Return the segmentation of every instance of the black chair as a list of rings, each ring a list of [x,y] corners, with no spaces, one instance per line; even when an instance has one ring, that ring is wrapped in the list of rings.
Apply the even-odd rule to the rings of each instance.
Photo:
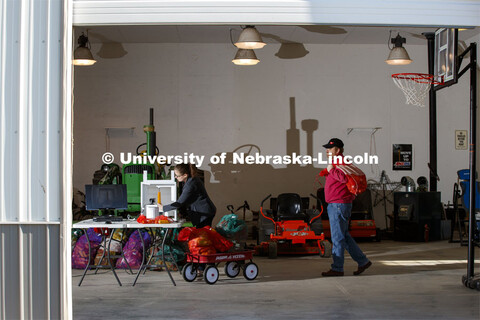
[[[292,193],[283,193],[278,196],[276,200],[276,221],[295,220],[301,220],[307,222],[309,221],[309,216],[305,212],[303,200],[298,194]]]

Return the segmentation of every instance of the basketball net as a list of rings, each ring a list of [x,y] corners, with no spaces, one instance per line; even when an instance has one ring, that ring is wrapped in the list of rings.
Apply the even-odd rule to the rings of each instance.
[[[405,96],[406,100],[406,104],[410,104],[415,105],[421,107],[425,107],[424,101],[429,91],[432,84],[443,84],[443,81],[436,81],[434,76],[429,74],[411,73],[401,73],[397,74],[392,74],[392,78],[396,86],[400,88],[403,92]]]

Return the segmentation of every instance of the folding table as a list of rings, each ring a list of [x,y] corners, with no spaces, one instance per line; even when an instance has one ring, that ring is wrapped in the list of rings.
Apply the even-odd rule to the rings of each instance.
[[[107,268],[111,269],[119,285],[122,286],[122,285],[115,271],[115,266],[112,265],[110,253],[110,247],[113,235],[117,229],[124,229],[126,226],[126,221],[111,221],[111,223],[100,222],[96,222],[91,219],[89,219],[73,224],[73,228],[83,229],[85,234],[88,245],[89,250],[88,257],[88,262],[78,285],[81,286],[87,271],[94,267],[97,273],[99,268]],[[108,266],[104,266],[93,264],[91,262],[92,253],[91,248],[90,241],[87,230],[90,228],[94,228],[111,229],[110,237],[108,239],[102,229],[102,241],[104,245],[104,253],[106,250],[107,254]],[[122,245],[121,256],[124,259],[123,251],[123,247]],[[103,255],[99,263],[101,263],[104,257]],[[127,266],[129,267],[130,271],[132,271],[130,267],[127,261]]]
[[[100,268],[107,268],[111,269],[119,285],[122,286],[122,285],[115,271],[115,266],[111,264],[110,247],[112,237],[116,229],[135,229],[140,233],[140,229],[146,228],[150,228],[155,231],[151,233],[154,237],[152,244],[152,253],[147,261],[146,256],[146,248],[141,234],[140,234],[140,239],[142,243],[143,254],[142,263],[136,275],[133,285],[134,287],[141,272],[145,273],[147,268],[151,268],[150,262],[155,251],[159,244],[161,245],[162,257],[163,264],[174,286],[177,286],[166,264],[165,257],[165,244],[169,244],[172,240],[171,235],[173,229],[177,229],[182,227],[184,221],[164,224],[142,224],[135,221],[130,221],[126,220],[108,223],[102,222],[96,222],[91,219],[73,224],[73,228],[84,229],[87,240],[89,251],[89,256],[87,265],[78,285],[81,285],[88,270],[92,268],[96,268],[96,272]],[[108,240],[104,232],[102,232],[102,241],[104,244],[104,248],[107,252],[108,266],[99,266],[91,263],[91,248],[87,230],[89,228],[105,228],[112,229],[110,236]],[[155,238],[159,229],[165,229],[165,233],[160,244]],[[178,270],[178,266],[176,263],[170,250],[169,255],[174,262]],[[133,273],[125,258],[125,260],[131,272]],[[121,257],[124,257],[122,247]]]
[[[164,266],[174,286],[176,286],[176,284],[165,261],[165,244],[171,244],[172,238],[173,229],[177,229],[182,227],[183,222],[177,222],[165,224],[143,224],[136,222],[128,222],[125,227],[139,230],[143,228],[150,228],[154,230],[152,233],[153,238],[152,241],[151,254],[148,260],[146,258],[146,250],[145,246],[143,242],[143,238],[140,234],[140,238],[142,242],[143,256],[142,263],[134,281],[133,285],[134,287],[141,272],[145,273],[147,268],[151,268],[150,262],[152,258],[156,248],[158,248],[159,243],[160,242],[156,241],[157,235],[157,229],[164,229],[165,233],[162,239],[161,244],[161,250],[163,266]],[[176,266],[178,267],[173,257],[172,253],[170,248],[169,255]],[[158,265],[154,266],[158,268]]]

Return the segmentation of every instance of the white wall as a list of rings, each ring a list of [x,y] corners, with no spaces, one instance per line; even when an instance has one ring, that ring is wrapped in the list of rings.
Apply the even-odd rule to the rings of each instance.
[[[305,45],[310,53],[302,59],[284,60],[275,57],[280,45],[270,44],[256,53],[261,63],[253,67],[239,67],[230,63],[236,51],[232,45],[210,44],[124,44],[127,55],[120,59],[99,59],[93,67],[75,68],[74,186],[82,190],[84,184],[91,183],[93,172],[101,166],[101,156],[105,151],[105,127],[136,127],[132,136],[126,131],[113,133],[110,142],[111,150],[117,158],[120,152],[134,152],[136,146],[146,140],[142,128],[148,121],[148,108],[154,106],[157,143],[161,154],[180,154],[187,152],[209,156],[216,153],[232,151],[243,144],[257,144],[264,155],[286,153],[286,131],[290,126],[289,97],[296,97],[296,123],[301,132],[300,151],[306,154],[306,136],[300,125],[302,119],[318,119],[319,129],[314,132],[314,154],[323,151],[321,145],[331,137],[344,139],[347,154],[362,154],[370,151],[370,133],[360,131],[347,135],[348,127],[383,127],[375,135],[380,165],[372,172],[371,166],[361,166],[369,177],[377,179],[381,170],[385,170],[392,181],[398,181],[406,174],[415,179],[422,175],[429,178],[428,109],[406,105],[402,92],[393,84],[390,74],[401,72],[427,72],[426,46],[406,46],[413,61],[411,65],[400,67],[387,66],[384,62],[388,54],[387,45]],[[240,174],[217,174],[215,178],[221,177],[220,184],[207,182],[207,187],[222,216],[226,204],[241,205],[245,199],[257,210],[261,199],[269,193],[292,191],[306,195],[314,190],[315,173],[320,169],[291,167],[275,170],[270,166],[242,166]],[[454,147],[454,129],[468,129],[468,74],[457,85],[439,92],[437,102],[438,106],[439,186],[444,201],[450,200],[456,170],[468,167],[468,151],[456,151]],[[414,144],[414,167],[412,172],[392,171],[392,144]],[[376,217],[379,226],[384,225],[383,208]],[[209,165],[203,165],[201,169],[210,170]],[[94,46],[92,52],[98,52],[99,46]]]

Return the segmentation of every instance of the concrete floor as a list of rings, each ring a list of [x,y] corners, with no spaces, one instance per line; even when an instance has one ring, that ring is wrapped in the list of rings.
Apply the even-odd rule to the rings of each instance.
[[[225,276],[221,264],[219,281],[213,285],[208,285],[202,279],[187,284],[178,272],[173,274],[178,286],[172,285],[166,272],[149,271],[140,277],[136,287],[131,286],[134,277],[122,271],[118,273],[124,285],[119,287],[111,272],[87,276],[81,287],[77,286],[81,270],[73,270],[73,310],[75,319],[88,319],[99,317],[103,319],[400,319],[480,319],[480,291],[465,288],[461,283],[461,278],[466,272],[467,248],[444,241],[425,243],[409,243],[384,240],[380,243],[364,242],[358,243],[374,264],[362,276],[353,276],[356,265],[349,257],[345,262],[345,277],[321,278],[321,272],[330,269],[331,259],[316,256],[280,257],[274,261],[263,257],[254,257],[254,262],[258,265],[260,273],[256,280],[248,281],[242,276],[232,279]],[[480,250],[476,249],[476,256],[480,262]],[[479,271],[480,263],[475,263],[475,270]]]

